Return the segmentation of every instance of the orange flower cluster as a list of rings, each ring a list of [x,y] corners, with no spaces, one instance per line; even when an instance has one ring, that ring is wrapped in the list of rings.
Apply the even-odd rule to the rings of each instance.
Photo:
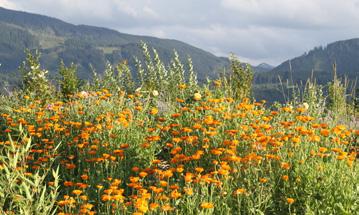
[[[347,129],[343,124],[332,128],[326,124],[320,124],[303,109],[287,107],[274,111],[265,109],[262,103],[250,103],[248,99],[239,103],[230,98],[205,98],[198,93],[194,95],[194,101],[186,105],[185,98],[177,98],[178,107],[172,113],[161,113],[158,109],[142,102],[139,95],[131,95],[126,98],[120,95],[112,95],[106,90],[101,92],[91,93],[85,98],[81,96],[67,103],[57,102],[52,103],[50,108],[39,101],[27,102],[26,106],[14,108],[11,112],[1,114],[7,126],[1,135],[15,134],[19,125],[23,126],[32,138],[33,146],[26,162],[30,172],[46,168],[48,163],[56,161],[61,168],[62,185],[61,190],[64,195],[57,201],[62,214],[76,213],[87,214],[101,213],[108,208],[113,212],[117,210],[128,210],[138,214],[144,214],[150,211],[164,212],[176,210],[179,205],[189,201],[193,195],[203,195],[207,192],[217,196],[232,194],[225,198],[241,199],[254,194],[258,188],[268,189],[270,183],[278,182],[287,184],[292,180],[301,181],[291,176],[291,170],[314,160],[332,160],[332,162],[346,162],[349,169],[358,155],[345,149],[358,135],[358,131]],[[215,203],[206,201],[196,203],[201,209],[215,209]],[[286,198],[289,205],[296,201],[291,198]],[[248,183],[250,179],[255,186]]]

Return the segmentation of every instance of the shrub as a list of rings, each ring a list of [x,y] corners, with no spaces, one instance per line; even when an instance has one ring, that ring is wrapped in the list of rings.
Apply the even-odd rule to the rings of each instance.
[[[68,67],[67,68],[62,60],[59,67],[59,73],[61,77],[60,76],[59,82],[61,94],[66,98],[68,98],[73,95],[77,93],[79,89],[80,85],[80,81],[77,76],[77,68],[75,64],[72,64]]]
[[[31,53],[31,51],[30,50],[26,50],[26,59],[22,64],[20,67],[20,71],[23,75],[23,89],[26,94],[30,94],[36,97],[50,97],[53,91],[53,87],[50,84],[46,76],[48,72],[47,70],[41,69],[40,60],[40,54],[36,49],[35,53]]]

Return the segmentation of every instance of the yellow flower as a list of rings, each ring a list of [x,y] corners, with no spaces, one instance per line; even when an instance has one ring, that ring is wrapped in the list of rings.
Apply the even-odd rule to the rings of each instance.
[[[146,213],[148,210],[149,209],[147,200],[143,199],[144,198],[140,198],[136,200],[135,204],[134,204],[136,209],[143,213]]]
[[[150,111],[151,116],[152,115],[155,115],[159,112],[157,108],[152,108]]]
[[[191,188],[184,188],[185,193],[190,196],[193,195],[193,189]]]
[[[213,203],[207,202],[203,202],[202,204],[201,202],[201,206],[200,204],[201,208],[205,209],[209,209],[214,208],[214,207]]]
[[[200,93],[196,93],[193,95],[193,99],[196,101],[202,100],[201,99],[202,97]]]
[[[75,195],[79,195],[83,192],[80,190],[74,190],[71,192]]]

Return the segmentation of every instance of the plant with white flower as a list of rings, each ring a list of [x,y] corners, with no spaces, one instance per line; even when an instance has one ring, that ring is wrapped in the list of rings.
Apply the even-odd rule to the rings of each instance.
[[[153,96],[155,97],[159,96],[159,92],[157,90],[153,90],[152,93]]]
[[[302,105],[305,110],[308,110],[309,108],[309,104],[305,102],[302,104]]]
[[[34,94],[34,96],[39,97],[47,96],[51,95],[51,86],[46,76],[47,76],[48,70],[45,70],[41,69],[40,60],[40,53],[36,50],[33,55],[30,50],[26,50],[26,58],[25,60],[20,67],[20,71],[23,75],[23,87],[24,91],[28,94]]]

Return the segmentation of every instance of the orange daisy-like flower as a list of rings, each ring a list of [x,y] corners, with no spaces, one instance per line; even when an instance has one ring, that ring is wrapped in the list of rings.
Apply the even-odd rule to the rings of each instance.
[[[209,209],[214,208],[214,207],[213,203],[207,202],[202,202],[200,206],[201,208],[205,209]]]
[[[79,195],[83,192],[80,190],[74,190],[71,192],[75,195]]]
[[[295,199],[291,198],[287,198],[287,203],[289,204],[293,204],[295,201]]]
[[[242,188],[239,188],[232,193],[235,195],[245,194],[246,193],[246,189]]]

